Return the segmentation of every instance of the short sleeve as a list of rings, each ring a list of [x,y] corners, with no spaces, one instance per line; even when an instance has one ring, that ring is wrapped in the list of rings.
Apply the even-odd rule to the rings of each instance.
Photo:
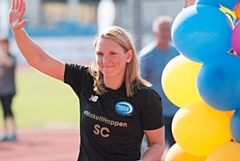
[[[144,106],[142,109],[142,125],[144,130],[152,130],[160,128],[164,125],[162,111],[162,107],[161,98],[157,92],[154,90],[152,89],[147,93],[146,98],[144,102]]]
[[[68,84],[72,87],[75,92],[75,93],[79,94],[79,93],[83,88],[89,74],[88,69],[88,67],[80,66],[82,65],[72,64],[67,64],[66,62],[65,66],[64,81],[64,83]]]

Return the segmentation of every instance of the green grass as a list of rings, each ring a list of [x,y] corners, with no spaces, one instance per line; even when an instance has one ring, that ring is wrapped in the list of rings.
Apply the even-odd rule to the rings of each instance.
[[[38,127],[42,126],[46,126],[50,124],[53,124],[57,126],[64,125],[74,125],[78,126],[79,114],[79,106],[77,97],[71,88],[66,84],[62,82],[45,75],[35,70],[18,70],[16,73],[16,79],[17,93],[13,101],[13,110],[15,115],[16,121],[18,128]],[[2,127],[2,121],[0,121],[0,127]],[[2,110],[0,110],[0,114],[2,117]]]

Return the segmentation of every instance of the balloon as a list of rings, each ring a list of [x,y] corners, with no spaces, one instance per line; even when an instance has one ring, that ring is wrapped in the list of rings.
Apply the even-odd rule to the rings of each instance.
[[[234,12],[229,9],[224,7],[220,7],[220,10],[225,13],[225,14],[229,19],[231,23],[233,29],[235,26],[235,25],[237,22],[236,17],[237,19],[235,12]]]
[[[176,141],[181,147],[183,149],[187,152],[193,155],[200,156],[206,156],[210,152],[217,146],[223,143],[231,141],[230,126],[230,120],[228,116],[223,112],[214,109],[210,107],[203,102],[192,102],[178,110],[175,115],[173,119],[172,125],[172,129],[173,135]]]
[[[235,13],[237,18],[240,19],[240,3],[238,3],[234,8],[234,13]]]
[[[199,5],[200,4],[209,5],[219,8],[220,6],[218,2],[218,0],[196,0],[196,4]]]
[[[232,47],[235,52],[236,50],[237,55],[239,55],[240,57],[240,23],[238,22],[233,30],[231,42],[232,42]]]
[[[206,160],[206,156],[197,156],[190,154],[185,151],[176,143],[169,149],[169,150],[166,156],[165,161],[204,161]]]
[[[115,19],[116,11],[115,2],[114,4],[113,0],[101,0],[99,3],[97,10],[97,20],[98,28],[98,32],[101,32],[101,30],[105,29],[105,28],[110,26],[113,25]]]
[[[197,90],[197,86],[196,85],[197,81],[197,77],[198,71],[199,71],[202,64],[196,63],[186,58],[182,55],[181,55],[174,57],[165,67],[163,71],[162,78],[162,84],[164,92],[170,101],[176,105],[176,106],[181,107],[186,104],[193,102],[202,101],[202,100]]]
[[[207,60],[216,55],[226,54],[231,48],[232,25],[227,16],[221,11],[217,8],[209,5],[195,5],[187,8],[183,10],[178,14],[173,23],[171,35],[172,35],[172,39],[174,43],[177,48],[184,56],[193,61],[201,63]]]
[[[231,10],[234,10],[234,8],[236,4],[236,0],[218,0],[219,4]]]
[[[225,112],[230,119],[233,115],[235,111],[236,110],[231,110],[233,111],[229,111]]]
[[[238,56],[230,54],[227,54],[223,55],[217,56],[209,60],[203,64],[198,74],[197,81],[197,88],[199,93],[201,97],[204,101],[206,103],[210,106],[218,110],[225,111],[235,110],[236,109],[240,107],[240,72],[237,70],[240,69],[240,59]]]
[[[240,109],[237,109],[234,113],[232,117],[231,116],[230,128],[233,139],[237,142],[240,143]]]
[[[206,161],[239,161],[240,159],[240,145],[239,143],[229,142],[227,143],[222,144],[217,147],[212,151],[211,151],[207,157]]]

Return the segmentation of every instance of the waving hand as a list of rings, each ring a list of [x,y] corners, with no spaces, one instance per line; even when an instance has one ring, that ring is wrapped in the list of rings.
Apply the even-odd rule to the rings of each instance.
[[[24,15],[26,11],[26,4],[24,0],[12,0],[12,4],[10,9],[9,12],[9,23],[12,30],[12,32],[18,47],[25,58],[29,64],[38,70],[50,76],[63,81],[64,75],[65,65],[66,64],[61,61],[51,56],[47,53],[36,43],[35,43],[27,33],[23,27],[28,21],[27,19],[24,19]]]
[[[28,21],[27,19],[24,19],[24,15],[26,11],[26,4],[24,0],[12,0],[11,9],[10,7],[9,16],[9,22],[10,26],[12,29],[13,30],[17,30],[23,27]]]

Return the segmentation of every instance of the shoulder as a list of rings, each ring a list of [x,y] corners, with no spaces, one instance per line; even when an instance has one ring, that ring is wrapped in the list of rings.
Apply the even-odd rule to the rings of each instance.
[[[79,80],[83,81],[89,78],[93,79],[92,78],[92,76],[91,76],[89,67],[84,66],[76,64],[72,64],[66,63],[65,66],[65,72],[64,77],[65,81],[70,80],[75,80],[79,81]]]
[[[8,55],[9,58],[15,61],[16,60],[16,56],[10,53]]]
[[[179,53],[179,52],[173,42],[170,42],[169,44],[169,48],[173,50],[177,53]]]
[[[150,43],[143,48],[139,51],[139,57],[143,57],[151,53],[155,48],[154,42],[152,42]]]
[[[89,70],[89,67],[83,66],[78,64],[74,64],[66,63],[65,66],[65,70],[70,72],[73,71],[71,72],[76,71],[87,72],[88,74]]]
[[[141,85],[141,88],[136,91],[136,95],[137,97],[146,98],[154,96],[159,97],[159,94],[151,87],[147,87],[143,85]]]

